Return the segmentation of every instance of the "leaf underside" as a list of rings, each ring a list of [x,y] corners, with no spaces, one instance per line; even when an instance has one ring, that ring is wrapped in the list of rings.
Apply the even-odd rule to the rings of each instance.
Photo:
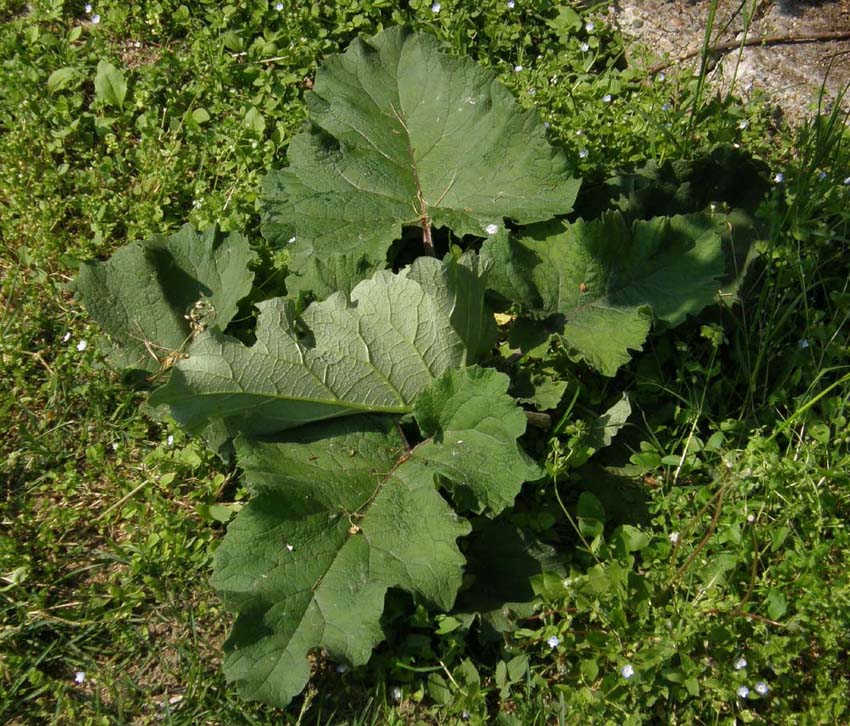
[[[520,303],[527,316],[555,325],[566,348],[608,376],[629,360],[629,350],[640,350],[654,321],[673,327],[714,302],[724,274],[724,258],[718,224],[707,214],[637,221],[630,227],[621,214],[611,213],[591,222],[579,221],[566,226],[550,224],[530,228],[523,237],[511,238],[505,232],[486,241],[481,253],[492,265],[487,285],[507,299]]]
[[[518,448],[516,439],[526,428],[523,413],[505,392],[509,381],[504,374],[476,367],[449,371],[420,395],[415,414],[427,439],[411,450],[390,417],[358,416],[305,426],[265,441],[240,437],[235,444],[239,461],[256,496],[236,517],[216,554],[212,584],[220,590],[226,605],[239,613],[229,644],[224,671],[246,697],[284,706],[302,689],[309,676],[308,653],[321,647],[334,659],[355,665],[365,663],[382,636],[379,622],[387,588],[399,587],[444,609],[450,609],[460,585],[464,559],[454,541],[471,530],[438,492],[437,484],[450,491],[463,490],[476,509],[509,506],[525,478],[540,473]]]
[[[250,292],[254,276],[247,266],[255,258],[246,239],[235,232],[224,236],[213,228],[199,234],[190,225],[186,225],[169,237],[156,237],[143,244],[133,243],[121,248],[106,262],[87,263],[82,266],[76,281],[77,293],[90,314],[110,338],[107,354],[112,365],[119,369],[158,373],[168,355],[182,350],[193,335],[192,322],[201,327],[215,327],[223,331],[236,313],[238,302]]]
[[[294,235],[292,269],[303,274],[306,259],[313,253],[325,261],[330,255],[343,254],[383,264],[390,244],[401,237],[402,226],[448,227],[457,235],[486,236],[485,227],[510,218],[523,225],[570,212],[580,183],[571,177],[564,154],[550,146],[535,112],[522,109],[491,72],[468,59],[443,55],[435,38],[393,27],[368,40],[356,40],[345,53],[329,57],[317,74],[314,91],[307,96],[311,127],[294,138],[288,150],[289,168],[269,173],[264,183],[263,234],[273,245],[284,246]]]

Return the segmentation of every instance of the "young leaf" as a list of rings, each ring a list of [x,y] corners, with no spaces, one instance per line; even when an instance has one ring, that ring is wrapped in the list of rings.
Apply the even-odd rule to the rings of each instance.
[[[243,696],[284,707],[301,690],[309,678],[308,652],[322,647],[334,659],[353,664],[364,664],[383,635],[379,621],[388,587],[400,587],[449,610],[461,582],[463,558],[454,541],[469,532],[469,524],[457,517],[435,489],[431,469],[408,456],[406,445],[393,423],[387,418],[362,416],[304,427],[274,441],[237,440],[237,454],[246,477],[258,494],[236,517],[215,554],[213,584],[221,593],[227,607],[239,613],[227,647],[225,672],[229,680],[236,681]]]
[[[435,471],[453,493],[458,509],[496,515],[512,504],[523,483],[541,477],[541,470],[519,447],[517,440],[526,430],[526,419],[524,413],[507,393],[510,378],[494,370],[472,367],[447,372],[419,395],[414,408],[414,414],[423,434],[433,440],[415,448],[411,456]]]
[[[255,344],[251,348],[216,331],[200,336],[190,349],[190,356],[176,365],[168,385],[157,390],[150,399],[153,404],[168,403],[175,419],[191,431],[198,431],[212,418],[230,418],[241,432],[268,433],[324,419],[367,412],[388,413],[409,413],[418,393],[446,370],[458,367],[469,359],[469,344],[442,294],[435,289],[442,265],[436,259],[422,258],[398,275],[382,270],[353,289],[350,302],[340,292],[307,308],[299,321],[295,321],[293,302],[277,299],[261,303]],[[470,288],[451,291],[457,309],[474,310],[483,305],[483,290]]]
[[[296,233],[295,250],[312,250],[321,257],[342,251],[383,263],[389,245],[401,236],[401,226],[421,226],[426,247],[432,226],[448,226],[456,235],[486,235],[485,228],[508,217],[524,224],[570,212],[580,183],[571,177],[564,154],[547,144],[544,128],[534,112],[523,110],[491,72],[468,59],[450,57],[439,52],[436,38],[393,27],[368,40],[355,40],[344,54],[329,57],[316,76],[314,92],[306,96],[312,127],[294,138],[288,150],[289,168],[269,174],[264,184],[263,233],[273,244],[283,245]]]
[[[99,101],[122,110],[127,90],[127,84],[121,71],[109,62],[102,60],[98,63],[95,80],[95,95]]]
[[[579,221],[568,226],[540,225],[523,238],[513,240],[503,233],[486,241],[481,255],[493,263],[487,285],[503,296],[522,304],[529,315],[539,318],[554,316],[560,320],[562,340],[571,350],[608,376],[629,360],[629,349],[640,349],[648,334],[652,318],[673,327],[713,302],[724,274],[724,261],[720,234],[715,221],[705,214],[637,221],[629,228],[621,214],[607,214],[597,221]]]
[[[110,338],[112,344],[107,354],[115,368],[158,372],[167,357],[181,349],[193,333],[208,325],[223,330],[236,313],[238,301],[250,292],[254,276],[247,267],[254,257],[245,238],[235,232],[223,237],[214,228],[200,234],[188,224],[169,237],[156,237],[143,244],[134,243],[122,247],[106,262],[87,263],[82,266],[76,281],[77,293],[90,314]]]

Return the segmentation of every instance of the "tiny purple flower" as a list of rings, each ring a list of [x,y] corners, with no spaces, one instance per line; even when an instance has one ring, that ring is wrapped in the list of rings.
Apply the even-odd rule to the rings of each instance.
[[[547,639],[547,643],[551,649],[555,649],[560,643],[560,639],[554,635]]]
[[[595,23],[592,21],[588,21],[585,25],[585,29],[588,33],[592,33],[595,29]]]
[[[100,20],[100,15],[98,14],[94,14],[91,16],[91,20],[92,24],[99,24]]]
[[[86,4],[84,7],[84,9],[85,13],[90,14],[92,11],[92,5],[90,4]]]
[[[734,670],[741,670],[747,667],[747,660],[743,657],[739,657],[734,663]]]
[[[621,668],[620,672],[622,677],[627,680],[633,677],[634,673],[634,667],[630,664],[626,664]]]

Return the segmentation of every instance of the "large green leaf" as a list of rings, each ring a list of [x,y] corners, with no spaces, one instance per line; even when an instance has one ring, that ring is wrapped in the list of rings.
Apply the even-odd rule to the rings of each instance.
[[[112,344],[108,351],[110,361],[116,368],[142,370],[152,373],[159,371],[173,352],[182,350],[192,335],[209,326],[223,330],[237,312],[237,303],[250,292],[254,276],[247,266],[255,258],[245,238],[235,233],[223,236],[213,228],[199,234],[189,224],[170,237],[156,237],[143,244],[134,243],[122,247],[106,262],[85,263],[81,268],[76,283],[77,293],[91,315],[109,337]]]
[[[449,610],[460,585],[464,561],[454,541],[471,530],[438,493],[437,483],[453,492],[471,491],[484,508],[509,506],[524,480],[540,473],[519,449],[516,440],[525,428],[523,413],[505,393],[509,379],[496,371],[474,368],[448,371],[420,395],[415,414],[426,439],[410,449],[397,424],[387,417],[361,415],[307,426],[264,440],[241,437],[236,442],[238,459],[256,496],[240,513],[216,553],[213,585],[222,592],[226,605],[238,613],[224,670],[246,696],[283,706],[302,689],[309,675],[308,652],[322,647],[334,659],[362,665],[382,636],[379,621],[387,588],[399,587]]]
[[[429,465],[451,488],[457,508],[496,515],[512,504],[523,482],[539,478],[543,471],[518,447],[517,440],[526,430],[525,414],[507,392],[510,381],[507,376],[494,370],[474,367],[449,371],[420,395],[415,405],[414,414],[423,434],[433,438],[432,442],[418,447],[412,452],[413,457]]]
[[[707,215],[678,216],[634,222],[631,228],[620,214],[612,213],[590,222],[578,221],[568,226],[540,225],[518,240],[501,233],[486,241],[481,255],[493,263],[487,285],[508,299],[519,302],[531,317],[555,319],[564,345],[608,376],[629,360],[629,349],[640,349],[648,334],[652,319],[673,327],[714,301],[724,275],[724,259],[718,222]]]
[[[306,96],[312,126],[292,140],[288,152],[289,168],[269,174],[264,184],[263,233],[274,245],[293,241],[296,262],[309,249],[323,259],[339,252],[383,262],[389,245],[401,236],[401,226],[422,226],[424,235],[434,226],[447,226],[456,234],[485,236],[488,225],[501,226],[505,217],[527,224],[570,212],[580,182],[571,177],[564,154],[549,145],[536,112],[523,110],[492,72],[465,58],[454,58],[439,52],[436,38],[393,27],[368,40],[355,40],[344,54],[329,57],[317,74],[314,91]]]
[[[213,418],[229,418],[233,427],[247,433],[273,432],[319,420],[366,412],[409,413],[418,393],[446,370],[471,362],[470,347],[481,343],[476,331],[466,331],[467,314],[456,316],[456,310],[473,311],[484,307],[482,284],[461,287],[453,282],[453,261],[443,264],[432,258],[421,258],[397,275],[382,270],[353,289],[350,300],[340,293],[310,305],[296,321],[293,302],[277,299],[261,303],[255,344],[249,347],[212,329],[191,346],[188,357],[176,364],[168,385],[154,392],[151,402],[168,404],[175,419],[191,431],[199,431]]]
[[[445,610],[451,607],[460,584],[464,559],[454,541],[469,532],[469,525],[456,516],[434,486],[432,472],[420,462],[407,458],[408,449],[394,424],[388,418],[356,417],[304,427],[277,441],[237,441],[237,454],[248,481],[259,493],[239,514],[216,552],[212,584],[220,591],[228,608],[240,612],[228,643],[225,673],[245,697],[283,706],[302,689],[309,677],[308,653],[322,647],[336,660],[362,665],[383,636],[379,622],[387,588],[397,586],[425,598]]]

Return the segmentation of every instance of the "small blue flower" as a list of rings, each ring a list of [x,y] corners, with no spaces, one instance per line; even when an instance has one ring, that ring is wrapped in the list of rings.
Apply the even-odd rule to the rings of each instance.
[[[743,686],[738,687],[737,692],[737,696],[742,699],[746,699],[749,695],[750,692],[747,686],[741,685]]]
[[[670,111],[672,107],[670,103],[669,102],[665,102],[661,107],[662,111],[668,112]]]
[[[580,50],[583,52],[588,52],[590,48],[589,44],[586,42],[582,42],[580,45]]]
[[[403,696],[402,689],[398,686],[396,686],[391,689],[390,695],[392,700],[397,703],[401,701]]]
[[[100,20],[100,18],[99,14],[95,14],[91,16],[91,20],[92,24],[99,24]]]
[[[626,664],[621,668],[620,672],[622,677],[627,680],[633,677],[634,673],[634,667],[630,664]]]
[[[605,94],[602,98],[603,102],[607,103],[611,102],[612,98],[612,94]]]
[[[842,183],[845,186],[850,186],[850,176],[849,176],[845,178]]]
[[[825,180],[828,174],[824,171],[820,171],[818,175],[818,180],[821,181]]]
[[[335,669],[337,673],[342,674],[348,671],[348,666],[344,664],[338,664]]]
[[[560,639],[554,635],[547,639],[547,643],[551,649],[555,649],[560,643]]]
[[[773,179],[775,183],[780,184],[784,182],[785,180],[784,174],[780,172],[779,172],[775,174]]]
[[[809,341],[805,338],[801,338],[798,342],[798,348],[802,350],[810,347]]]
[[[588,33],[592,33],[594,31],[595,27],[595,23],[593,21],[589,21],[585,24],[585,28]]]
[[[734,663],[735,670],[741,670],[747,667],[747,660],[743,657],[739,657]]]
[[[666,79],[666,75],[662,70],[662,72],[657,73],[656,80],[660,82],[664,82]]]
[[[755,684],[755,689],[758,694],[762,696],[766,695],[769,691],[768,685],[764,681],[760,681]]]
[[[739,129],[743,130],[747,128],[750,122],[746,119],[742,119],[738,124]]]
[[[86,679],[86,675],[84,671],[76,671],[74,679],[75,683],[80,684],[84,683]]]
[[[84,7],[84,9],[85,13],[90,14],[92,11],[92,5],[90,4],[86,4]]]
[[[515,7],[515,0],[508,0],[506,4],[506,5],[509,10],[513,10]]]
[[[438,2],[434,2],[431,6],[431,11],[436,14],[440,12],[441,10],[441,4]]]
[[[588,157],[589,153],[587,149],[583,148],[579,150],[578,154],[579,158],[584,159]]]
[[[283,7],[283,3],[279,2],[275,4],[275,10],[280,11],[282,11],[284,6]]]

